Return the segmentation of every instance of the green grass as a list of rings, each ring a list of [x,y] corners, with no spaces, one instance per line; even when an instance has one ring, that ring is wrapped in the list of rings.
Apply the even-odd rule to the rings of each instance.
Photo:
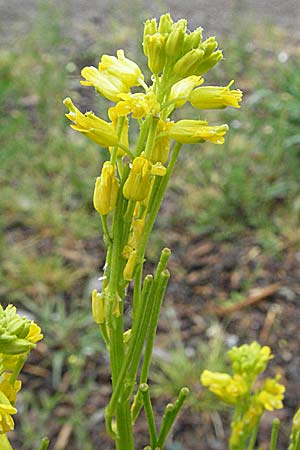
[[[94,449],[90,436],[91,428],[85,406],[97,389],[99,368],[94,361],[101,359],[103,347],[97,329],[91,322],[89,280],[99,274],[103,260],[103,250],[100,237],[100,222],[92,207],[93,184],[104,155],[96,146],[70,130],[65,120],[62,99],[68,95],[84,107],[104,111],[103,104],[92,105],[86,90],[79,88],[79,71],[81,66],[95,62],[100,48],[108,52],[125,45],[132,33],[134,18],[117,39],[108,34],[96,38],[94,43],[84,55],[81,48],[69,50],[70,44],[63,31],[66,24],[63,11],[42,3],[27,38],[19,39],[15,49],[0,49],[0,135],[1,145],[0,162],[3,169],[0,180],[1,192],[0,201],[2,234],[0,240],[1,259],[0,284],[1,304],[12,302],[33,315],[45,333],[43,354],[36,356],[38,362],[49,374],[47,380],[40,383],[47,389],[36,393],[23,389],[19,409],[21,417],[15,441],[25,450],[37,448],[41,437],[49,431],[49,417],[59,410],[63,411],[51,433],[57,434],[61,425],[68,423],[72,426],[73,449]],[[256,234],[266,251],[276,253],[283,235],[289,237],[299,225],[300,209],[299,174],[300,130],[300,63],[287,40],[285,46],[291,56],[285,64],[278,62],[278,49],[285,40],[274,30],[267,30],[269,37],[262,30],[249,28],[222,45],[226,50],[226,61],[210,77],[211,83],[227,84],[229,76],[236,79],[236,85],[245,90],[245,103],[240,111],[220,111],[206,115],[214,123],[226,122],[232,125],[225,146],[202,145],[192,151],[187,147],[182,152],[171,189],[171,198],[181,205],[179,219],[164,216],[158,227],[161,242],[165,240],[164,227],[185,224],[183,231],[196,233],[208,230],[215,239],[222,239],[250,231]],[[170,366],[156,361],[153,379],[162,384],[154,386],[154,393],[174,398],[185,379],[190,377],[191,385],[197,386],[199,372],[204,366],[201,357],[208,364],[207,349],[200,346],[196,352],[196,363],[192,362],[177,336],[174,349],[170,350],[174,362]],[[131,57],[142,54],[140,49],[131,47]],[[69,379],[67,393],[61,388],[65,378]],[[215,365],[217,356],[209,368],[223,370]],[[202,406],[208,409],[211,404],[206,399]],[[192,406],[198,409],[199,394]],[[111,34],[116,30],[118,24],[112,23]],[[32,380],[39,390],[39,378]],[[69,414],[74,408],[77,414]]]

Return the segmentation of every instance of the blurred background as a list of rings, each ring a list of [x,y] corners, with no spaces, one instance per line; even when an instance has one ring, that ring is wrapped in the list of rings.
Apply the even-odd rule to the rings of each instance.
[[[69,128],[62,99],[69,95],[82,110],[92,110],[104,118],[108,103],[90,89],[80,86],[80,70],[84,65],[97,65],[101,54],[114,54],[120,47],[147,72],[146,61],[141,48],[143,21],[170,11],[174,20],[185,17],[191,30],[202,25],[205,37],[216,35],[225,57],[206,77],[206,84],[225,85],[234,78],[236,87],[245,91],[241,110],[212,111],[200,117],[214,124],[229,123],[230,129],[224,146],[203,145],[184,147],[152,238],[147,264],[150,271],[163,245],[173,249],[170,267],[172,275],[159,327],[151,376],[151,384],[157,418],[161,416],[165,404],[174,399],[182,385],[188,385],[193,392],[175,428],[166,450],[194,450],[199,449],[224,450],[229,429],[227,412],[199,386],[199,375],[202,369],[225,370],[228,363],[224,354],[231,346],[256,340],[271,347],[276,356],[270,366],[270,374],[280,373],[287,388],[285,408],[277,414],[281,420],[280,448],[286,448],[289,430],[288,422],[300,401],[299,375],[300,371],[299,301],[300,251],[300,167],[300,5],[298,1],[245,0],[153,1],[90,0],[82,1],[0,0],[0,68],[1,254],[0,287],[1,304],[14,303],[22,313],[32,316],[42,327],[45,337],[33,353],[22,374],[23,389],[19,396],[16,430],[10,436],[15,449],[36,450],[43,435],[51,439],[50,450],[112,450],[112,445],[105,432],[104,409],[110,394],[109,360],[90,312],[90,293],[97,282],[104,260],[100,223],[91,201],[94,182],[107,153]],[[259,441],[262,449],[266,448],[272,417],[270,413],[263,421]],[[148,443],[143,417],[137,424],[137,447],[141,448]],[[183,114],[192,118],[193,111],[187,108]]]

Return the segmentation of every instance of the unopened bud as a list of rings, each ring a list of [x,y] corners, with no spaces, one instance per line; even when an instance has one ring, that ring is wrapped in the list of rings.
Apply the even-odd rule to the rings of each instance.
[[[176,63],[174,67],[174,72],[180,76],[181,78],[185,78],[192,75],[198,75],[198,67],[204,55],[204,51],[200,49],[193,49],[180,58]]]
[[[162,34],[169,34],[171,31],[173,23],[172,19],[169,13],[162,15],[160,18],[158,29],[158,32]]]
[[[96,288],[92,293],[92,312],[94,320],[97,324],[101,324],[105,322],[105,302],[104,295],[97,292]]]
[[[103,166],[101,176],[96,179],[94,194],[93,200],[95,209],[102,215],[106,215],[114,209],[116,204],[118,192],[119,184],[118,180],[115,175],[115,167],[110,161],[106,161]]]
[[[182,52],[182,49],[185,37],[186,27],[186,20],[182,19],[173,25],[172,30],[167,39],[166,44],[165,51],[167,56],[173,57],[177,55],[180,57]]]
[[[152,73],[155,74],[161,73],[164,67],[166,56],[165,51],[165,47],[166,37],[161,34],[157,33],[153,35],[149,35],[145,36],[143,44],[144,48],[144,52],[148,59],[148,66]]]

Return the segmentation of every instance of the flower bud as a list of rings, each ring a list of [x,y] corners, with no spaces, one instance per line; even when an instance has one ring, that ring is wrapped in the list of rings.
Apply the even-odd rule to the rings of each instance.
[[[200,85],[205,81],[199,76],[192,75],[192,76],[187,77],[174,84],[171,89],[169,97],[169,100],[174,100],[178,98],[178,100],[175,104],[176,108],[178,108],[184,105],[188,100],[192,92],[195,87]]]
[[[150,19],[146,20],[144,27],[143,45],[145,51],[144,43],[144,40],[146,36],[155,34],[157,31],[157,26],[156,19],[154,18],[152,19]],[[145,55],[147,56],[146,52]]]
[[[141,156],[140,157],[136,157],[133,161],[131,170],[123,188],[123,196],[129,200],[140,201],[144,200],[147,196],[150,190],[151,186],[151,179],[153,175],[161,176],[165,175],[166,171],[165,167],[158,163],[154,165],[148,160]]]
[[[167,133],[169,128],[172,126],[172,122],[166,122],[161,119],[159,119],[157,126],[156,138],[155,141],[154,146],[152,150],[151,157],[151,161],[154,163],[159,162],[163,164],[167,161],[169,154],[171,141]],[[162,134],[162,136],[159,135]]]
[[[233,83],[233,79],[226,87],[208,86],[200,87],[192,91],[190,98],[190,102],[195,108],[202,109],[215,109],[224,108],[228,106],[240,108],[239,102],[241,101],[243,93],[239,90],[230,90],[230,87]]]
[[[133,249],[130,253],[129,256],[128,260],[125,266],[123,273],[123,277],[125,281],[130,281],[132,280],[136,262],[136,250]]]
[[[169,13],[162,15],[160,18],[158,29],[158,32],[162,34],[169,34],[171,31],[173,23],[172,19]]]
[[[108,73],[101,72],[96,68],[92,66],[88,67],[84,67],[81,72],[82,77],[86,79],[86,81],[81,81],[81,84],[85,86],[93,86],[97,91],[99,93],[106,98],[114,102],[117,102],[119,98],[119,94],[129,92],[129,86],[120,79],[113,75]]]
[[[154,35],[149,35],[145,36],[143,44],[145,54],[148,58],[148,66],[152,73],[155,74],[161,73],[164,67],[166,58],[165,49],[166,36],[164,36],[159,33],[155,33]]]
[[[185,54],[191,50],[197,48],[198,48],[202,38],[202,33],[203,29],[200,27],[190,33],[185,35],[185,37],[183,49],[183,53]]]
[[[195,120],[181,120],[173,124],[169,131],[169,136],[174,139],[178,142],[183,143],[190,143],[190,144],[202,142],[206,140],[212,142],[216,144],[224,144],[224,136],[228,130],[228,126],[226,124],[218,126],[207,126],[207,122],[203,121]]]
[[[182,19],[173,25],[172,30],[167,39],[166,44],[165,51],[167,56],[174,57],[176,56],[179,57],[181,56],[183,44],[184,43],[186,28],[186,20]]]
[[[119,184],[118,180],[115,175],[115,165],[108,161],[106,161],[103,165],[100,177],[96,178],[93,201],[94,206],[98,213],[102,215],[106,215],[114,209],[116,204],[118,192]]]
[[[185,78],[192,75],[198,75],[198,67],[203,58],[204,54],[204,51],[200,49],[193,49],[180,58],[176,63],[174,67],[174,72],[182,78]]]
[[[204,56],[205,58],[210,56],[218,46],[218,44],[214,37],[210,37],[200,44],[199,47],[201,49],[204,51]]]
[[[141,239],[142,238],[145,226],[145,220],[144,218],[142,219],[134,219],[132,223],[132,232],[127,245],[126,248],[134,249],[138,249]],[[130,252],[129,252],[127,257],[129,257]],[[124,248],[125,252],[127,251]]]
[[[92,293],[92,312],[94,320],[97,324],[101,324],[105,322],[105,302],[104,295],[99,293],[98,293],[96,289],[94,289]]]
[[[22,339],[26,337],[29,331],[31,321],[25,318],[26,317],[21,318],[17,314],[14,319],[10,321],[7,325],[7,330],[9,334],[17,336],[17,337]]]
[[[10,335],[8,340],[7,337],[9,337],[5,335],[1,335],[0,338],[0,353],[2,353],[8,355],[20,355],[18,354],[26,353],[36,346],[32,343],[25,339],[16,338],[12,339],[11,339]]]
[[[223,54],[221,50],[218,50],[210,55],[209,57],[201,61],[197,67],[196,72],[197,75],[202,75],[207,72],[213,67],[223,58]]]
[[[139,80],[144,79],[144,77],[139,67],[136,63],[125,57],[123,50],[117,50],[117,58],[113,56],[107,55],[103,55],[99,64],[98,68],[100,73],[103,71],[119,79],[129,87],[140,85]]]

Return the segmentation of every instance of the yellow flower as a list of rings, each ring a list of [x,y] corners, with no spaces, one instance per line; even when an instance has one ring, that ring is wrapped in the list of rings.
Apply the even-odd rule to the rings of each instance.
[[[117,58],[113,56],[107,55],[103,55],[99,64],[98,68],[100,72],[105,71],[121,80],[129,87],[136,86],[140,84],[140,80],[145,79],[139,67],[136,63],[125,57],[123,50],[117,50]]]
[[[169,153],[171,141],[168,135],[168,131],[172,126],[172,122],[166,122],[160,119],[159,120],[157,126],[156,137],[153,150],[152,149],[151,160],[154,163],[160,161],[163,165],[167,161]]]
[[[178,108],[182,106],[186,103],[195,87],[201,85],[204,81],[204,79],[203,79],[199,76],[192,75],[181,80],[173,85],[170,92],[169,100],[174,100],[178,99],[174,105]]]
[[[16,408],[13,407],[8,399],[4,393],[0,390],[0,434],[6,433],[14,429],[14,422],[11,416],[12,414],[16,414],[17,412]]]
[[[72,123],[71,128],[82,133],[92,140],[100,145],[100,146],[105,147],[116,145],[118,143],[118,139],[114,128],[112,124],[105,121],[96,116],[92,112],[88,112],[83,115],[73,103],[70,98],[66,98],[63,102],[70,112],[65,116],[75,124],[73,125]]]
[[[81,81],[81,84],[85,86],[93,86],[101,95],[110,100],[114,102],[117,102],[119,98],[119,94],[129,92],[129,86],[126,84],[119,78],[106,72],[100,71],[96,68],[92,66],[88,67],[84,67],[81,72],[82,77],[88,81]]]
[[[129,255],[128,260],[123,271],[123,277],[125,281],[129,281],[132,280],[135,266],[136,262],[136,250],[134,249],[132,249]]]
[[[264,371],[269,360],[273,358],[270,347],[266,346],[262,347],[256,342],[252,342],[249,346],[247,343],[239,347],[234,347],[227,353],[231,361],[234,373],[244,375],[248,377],[252,378],[256,376]]]
[[[41,333],[41,329],[35,322],[31,323],[28,334],[27,333],[26,339],[34,344],[43,339],[43,334]]]
[[[10,373],[5,373],[1,375],[0,380],[0,391],[5,394],[5,395],[11,404],[14,405],[16,402],[16,396],[20,389],[22,384],[20,380],[16,380],[12,385],[10,381],[11,375]]]
[[[152,90],[145,94],[141,93],[129,94],[120,94],[121,101],[118,102],[114,107],[110,108],[111,114],[115,114],[118,116],[125,116],[132,113],[132,118],[142,118],[149,114],[154,115],[158,113],[160,109],[160,106],[155,95]]]
[[[228,126],[225,124],[218,126],[208,126],[207,121],[193,120],[181,120],[173,124],[169,131],[169,136],[177,141],[181,143],[196,143],[206,141],[206,140],[216,144],[224,144],[224,136],[228,130]]]
[[[144,200],[147,196],[151,187],[151,180],[153,175],[164,176],[166,172],[166,168],[160,163],[156,163],[154,166],[149,160],[141,156],[140,157],[136,157],[133,161],[131,170],[123,188],[123,196],[129,200],[140,201]]]
[[[143,235],[145,224],[145,218],[139,219],[134,218],[132,224],[132,232],[128,242],[128,245],[133,248],[136,249],[138,248],[140,242]]]
[[[238,376],[231,377],[229,374],[217,372],[211,372],[207,370],[204,370],[200,378],[201,382],[204,386],[208,387],[210,391],[214,393],[221,398],[224,402],[232,404],[236,403],[237,398],[246,394],[248,388],[245,381],[242,377]]]
[[[262,391],[258,395],[258,400],[263,406],[263,407],[269,411],[273,411],[275,409],[282,409],[283,405],[282,401],[284,397],[285,388],[282,384],[278,383],[278,377],[273,379],[268,378],[265,382]]]
[[[98,213],[102,215],[106,215],[114,209],[116,204],[118,192],[119,184],[118,180],[115,175],[115,165],[108,161],[106,161],[103,165],[100,177],[96,178],[93,201],[94,206]]]
[[[226,87],[206,86],[200,87],[192,91],[190,98],[190,101],[193,106],[200,109],[213,109],[224,108],[228,106],[240,108],[239,102],[242,100],[242,91],[238,90],[230,90],[230,86],[235,82],[232,80]]]

